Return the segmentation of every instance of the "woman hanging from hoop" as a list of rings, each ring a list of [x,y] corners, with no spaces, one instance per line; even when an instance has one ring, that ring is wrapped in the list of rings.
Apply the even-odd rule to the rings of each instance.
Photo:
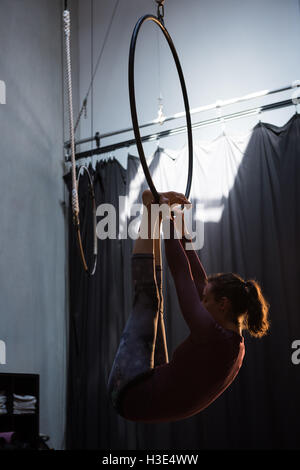
[[[184,222],[183,212],[177,209],[172,213],[169,209],[175,205],[190,204],[184,195],[174,192],[160,193],[160,207],[168,207],[167,211],[162,210],[151,224],[151,212],[154,207],[152,193],[148,190],[143,193],[143,203],[144,211],[139,231],[140,237],[136,240],[132,256],[132,277],[134,293],[133,308],[124,330],[108,381],[108,392],[113,405],[119,414],[129,420],[149,423],[170,422],[187,418],[198,413],[210,405],[232,382],[240,370],[245,352],[242,330],[247,330],[253,337],[263,337],[269,329],[268,315],[269,305],[265,299],[257,282],[253,280],[244,281],[239,275],[231,273],[219,274],[207,277],[204,269],[195,250],[186,249],[186,243],[190,243]],[[169,362],[163,321],[161,271],[160,231],[161,223],[163,228],[166,258],[175,283],[180,308],[190,331],[189,336],[178,346]]]

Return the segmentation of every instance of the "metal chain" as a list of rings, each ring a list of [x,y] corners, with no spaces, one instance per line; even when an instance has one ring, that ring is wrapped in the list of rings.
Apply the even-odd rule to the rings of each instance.
[[[71,145],[71,151],[72,173],[72,202],[73,220],[76,225],[79,225],[79,204],[77,186],[76,172],[75,153],[74,125],[73,120],[72,86],[71,71],[70,35],[70,13],[67,9],[63,13],[64,24],[65,40],[66,50],[67,80],[68,94],[69,116],[70,141]]]
[[[166,0],[155,0],[158,6],[157,7],[157,16],[159,20],[163,25],[164,23],[164,1]]]

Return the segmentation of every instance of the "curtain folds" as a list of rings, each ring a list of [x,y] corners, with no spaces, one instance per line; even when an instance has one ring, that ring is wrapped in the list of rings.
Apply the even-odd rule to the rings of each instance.
[[[118,416],[110,404],[106,390],[106,383],[123,328],[129,315],[132,301],[130,259],[134,241],[130,238],[98,240],[98,262],[95,276],[88,278],[81,267],[70,212],[69,235],[70,321],[69,344],[67,431],[67,449],[282,449],[299,448],[300,368],[291,362],[292,342],[300,337],[299,243],[300,231],[300,187],[298,181],[300,170],[300,115],[295,115],[282,128],[262,122],[246,135],[235,137],[223,135],[211,142],[196,142],[194,146],[194,168],[191,199],[198,211],[193,212],[193,228],[198,222],[199,240],[199,254],[208,274],[229,271],[238,273],[245,278],[258,280],[270,304],[271,329],[268,336],[260,340],[245,335],[246,354],[243,366],[235,382],[208,408],[198,415],[180,422],[150,425],[131,423]],[[133,206],[141,201],[141,193],[147,186],[138,158],[129,155],[126,171],[115,159],[97,163],[96,168],[89,168],[93,177],[97,205],[110,202],[117,210],[117,233],[127,225],[137,231],[138,224]],[[174,190],[184,192],[187,178],[187,148],[170,152],[159,148],[148,160],[153,179],[159,191]],[[174,286],[163,255],[165,316],[169,356],[189,332],[181,315]],[[89,202],[87,178],[84,174],[80,181],[80,213],[84,246],[87,253],[92,253],[92,214]],[[64,179],[70,190],[71,178],[68,174]]]

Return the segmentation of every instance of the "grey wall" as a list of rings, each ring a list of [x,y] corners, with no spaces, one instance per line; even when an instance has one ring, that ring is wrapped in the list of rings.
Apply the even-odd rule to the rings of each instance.
[[[191,108],[212,103],[220,99],[224,100],[261,90],[279,88],[299,79],[300,49],[295,45],[300,44],[300,17],[298,0],[254,0],[241,2],[237,0],[165,0],[165,24],[173,39],[181,61],[186,81]],[[88,119],[82,121],[81,138],[91,135],[92,119],[94,131],[107,132],[126,127],[131,124],[128,90],[127,75],[129,45],[133,28],[138,18],[143,14],[156,12],[155,0],[120,0],[118,8],[96,77],[93,90],[94,106],[93,117],[89,108]],[[154,119],[157,113],[157,99],[161,91],[164,99],[164,109],[167,116],[184,110],[175,67],[167,44],[155,25],[148,23],[143,28],[138,41],[136,56],[136,90],[140,123]],[[97,61],[116,0],[79,0],[80,100],[85,96],[91,77],[91,46],[93,42],[93,63]],[[242,133],[253,127],[258,121],[258,117],[250,117],[226,124],[227,133]],[[293,108],[262,114],[262,120],[281,125],[295,112]],[[216,137],[223,131],[219,125],[194,131],[194,139],[208,140]],[[185,135],[161,140],[160,145],[166,148],[177,149],[186,143]],[[228,108],[229,112],[267,103],[270,99],[263,99]],[[217,111],[195,116],[196,120],[215,117]],[[288,99],[292,93],[286,92],[271,99]],[[146,143],[145,149],[149,154],[156,145]],[[127,150],[118,152],[124,164]],[[158,63],[158,49],[160,58],[160,81]],[[91,21],[91,4],[95,13]],[[136,148],[131,148],[130,152],[136,154]]]
[[[65,221],[61,203],[64,199],[63,170],[63,118],[62,25],[62,0],[0,0],[0,41],[1,45],[0,66],[0,79],[6,81],[7,93],[7,105],[0,105],[1,136],[0,141],[0,183],[1,193],[0,216],[1,225],[0,236],[0,339],[6,342],[6,365],[0,365],[0,372],[40,373],[40,431],[50,436],[52,445],[56,448],[63,447],[65,416],[66,357],[66,270]]]

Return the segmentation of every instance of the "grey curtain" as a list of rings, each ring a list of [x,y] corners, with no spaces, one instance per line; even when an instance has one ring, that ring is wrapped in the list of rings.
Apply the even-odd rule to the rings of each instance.
[[[300,117],[296,114],[283,128],[260,122],[249,134],[235,138],[224,135],[210,143],[196,142],[191,200],[200,208],[193,221],[202,220],[204,241],[199,254],[208,273],[233,271],[246,278],[257,279],[270,303],[271,328],[269,336],[260,340],[245,335],[246,355],[240,374],[230,388],[203,412],[184,421],[152,425],[128,422],[116,414],[107,397],[106,383],[122,331],[131,308],[130,257],[133,244],[132,239],[98,240],[99,255],[96,275],[89,280],[81,268],[70,218],[69,243],[70,291],[70,332],[67,444],[70,449],[285,449],[299,448],[300,384],[300,367],[291,362],[293,340],[300,339],[299,247],[300,191],[298,181],[300,170]],[[135,217],[129,213],[134,202],[141,202],[141,193],[146,186],[139,160],[129,155],[127,171],[115,159],[97,164],[96,170],[90,168],[94,181],[97,203],[109,202],[118,207],[118,195],[127,195],[127,207],[121,212],[129,224]],[[158,190],[185,190],[187,166],[187,149],[175,152],[159,149],[148,161]],[[165,318],[169,356],[189,332],[180,312],[173,282],[163,256],[164,274]],[[91,253],[91,215],[88,204],[87,185],[82,178],[80,199],[83,234],[86,241],[86,250]],[[70,189],[70,175],[64,179]]]

